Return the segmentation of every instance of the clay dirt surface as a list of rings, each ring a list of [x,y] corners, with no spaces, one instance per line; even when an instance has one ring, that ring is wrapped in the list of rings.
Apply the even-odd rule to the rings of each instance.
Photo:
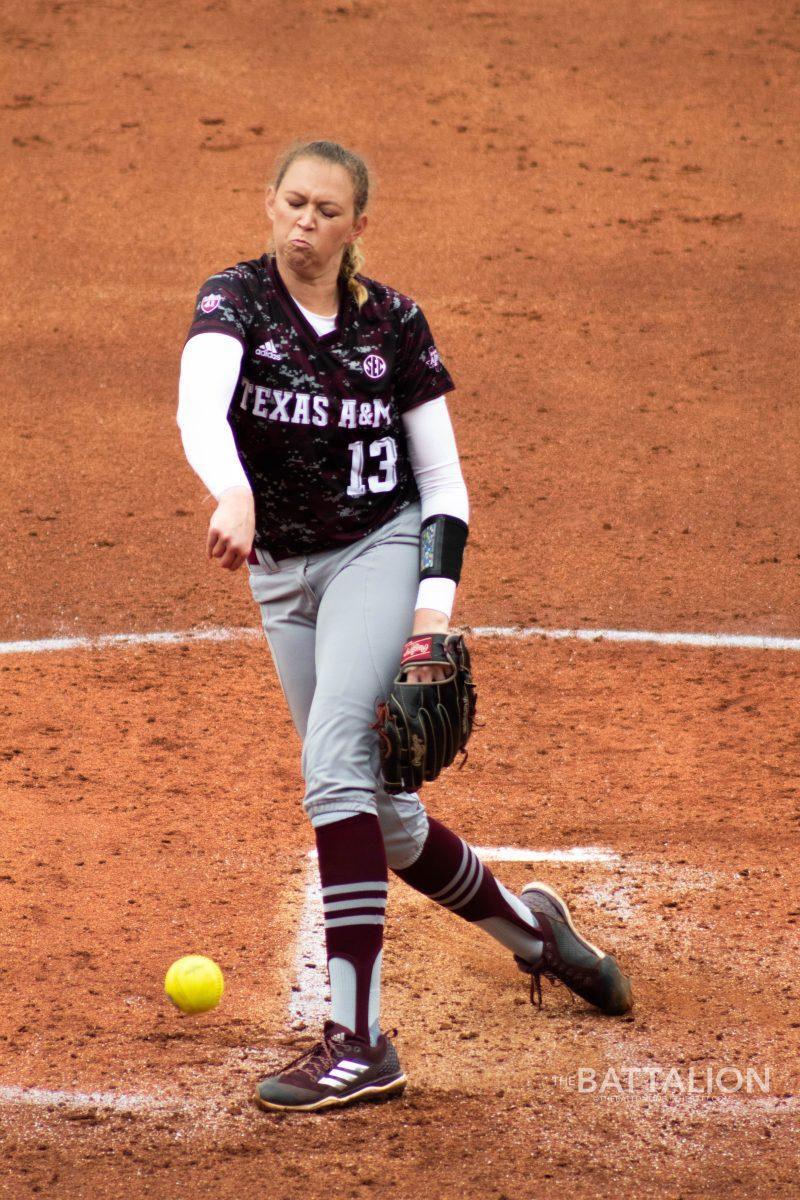
[[[585,857],[495,863],[498,876],[515,891],[533,876],[563,890],[588,937],[615,953],[634,980],[634,1012],[613,1020],[545,983],[542,1011],[530,1005],[526,980],[494,941],[394,881],[390,884],[383,1011],[410,1082],[401,1100],[324,1115],[270,1116],[251,1104],[254,1082],[312,1043],[317,1029],[289,1015],[325,962],[295,961],[312,834],[301,809],[299,750],[244,577],[212,569],[203,554],[212,501],[185,462],[175,421],[178,360],[200,281],[266,246],[262,194],[276,155],[294,137],[335,136],[365,153],[378,179],[367,234],[368,272],[419,299],[458,387],[450,404],[472,503],[471,534],[455,618],[464,628],[526,626],[799,636],[797,171],[800,8],[761,0],[478,2],[120,3],[8,2],[2,18],[5,303],[0,694],[3,839],[0,848],[0,1195],[82,1197],[462,1198],[796,1196],[798,1166],[798,831],[797,651],[472,636],[481,717],[466,765],[424,789],[429,809],[477,846],[556,852],[593,847]],[[226,972],[220,1007],[197,1018],[178,1014],[161,991],[166,966],[185,952],[210,953]],[[251,632],[230,640],[8,652],[20,640],[224,628]]]

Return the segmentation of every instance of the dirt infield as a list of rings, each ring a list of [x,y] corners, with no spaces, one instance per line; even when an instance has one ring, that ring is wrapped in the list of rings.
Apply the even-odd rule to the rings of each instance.
[[[184,461],[175,423],[177,363],[197,284],[210,272],[263,249],[262,190],[276,152],[295,136],[333,134],[363,150],[377,172],[367,269],[420,299],[458,386],[451,405],[474,512],[456,618],[466,625],[638,629],[800,635],[796,390],[798,65],[800,9],[762,2],[429,4],[358,0],[326,5],[9,3],[2,24],[6,248],[5,367],[2,640],[257,625],[245,580],[208,568],[202,551],[210,501]],[[530,1007],[525,980],[491,940],[392,882],[383,1008],[411,1083],[401,1101],[326,1117],[272,1118],[249,1104],[253,1082],[312,1037],[289,1013],[307,983],[295,955],[312,835],[300,810],[299,746],[260,640],[0,654],[2,841],[0,845],[0,1196],[141,1196],[428,1197],[795,1196],[798,1165],[798,656],[793,652],[474,638],[481,721],[467,765],[430,788],[429,808],[479,846],[587,855],[496,865],[509,887],[536,875],[564,889],[592,937],[617,952],[635,981],[632,1017],[605,1020],[546,985],[543,1011]],[[228,991],[216,1012],[189,1019],[171,1010],[160,989],[167,964],[193,950],[214,955],[224,968]]]

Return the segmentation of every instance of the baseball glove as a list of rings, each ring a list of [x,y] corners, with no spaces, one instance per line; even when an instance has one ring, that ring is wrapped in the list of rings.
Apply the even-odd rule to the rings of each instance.
[[[380,737],[384,785],[388,793],[418,790],[424,782],[435,780],[443,769],[452,763],[457,753],[463,752],[462,767],[466,754],[465,747],[472,730],[476,707],[477,692],[472,680],[469,652],[462,634],[430,634],[409,638],[405,644],[398,673],[388,699],[378,705],[375,727]],[[449,668],[445,679],[434,683],[411,683],[406,678],[409,668],[442,663]]]

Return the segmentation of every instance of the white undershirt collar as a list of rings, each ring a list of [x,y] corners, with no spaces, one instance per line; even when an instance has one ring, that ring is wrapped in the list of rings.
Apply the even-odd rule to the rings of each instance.
[[[308,322],[319,336],[324,336],[332,332],[336,327],[336,317],[325,317],[312,312],[304,307],[292,296],[293,302]]]

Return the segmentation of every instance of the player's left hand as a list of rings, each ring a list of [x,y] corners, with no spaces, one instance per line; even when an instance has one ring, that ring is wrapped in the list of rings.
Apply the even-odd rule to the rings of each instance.
[[[433,609],[416,609],[411,637],[434,633],[447,633],[449,628],[449,619],[446,614]],[[447,666],[443,664],[436,664],[407,669],[406,680],[411,683],[424,683],[439,682],[445,678],[448,672]]]
[[[206,547],[208,557],[219,559],[222,567],[233,571],[238,569],[246,560],[252,548],[255,531],[255,510],[252,492],[248,488],[236,487],[227,490],[220,495],[218,506],[210,520]]]
[[[399,670],[387,699],[377,704],[374,728],[379,736],[384,788],[391,794],[417,791],[425,781],[434,780],[465,748],[473,726],[477,694],[472,679],[469,653],[462,634],[434,633],[413,635],[406,641]],[[425,667],[434,668],[444,667],[444,679],[422,684],[410,678]]]

